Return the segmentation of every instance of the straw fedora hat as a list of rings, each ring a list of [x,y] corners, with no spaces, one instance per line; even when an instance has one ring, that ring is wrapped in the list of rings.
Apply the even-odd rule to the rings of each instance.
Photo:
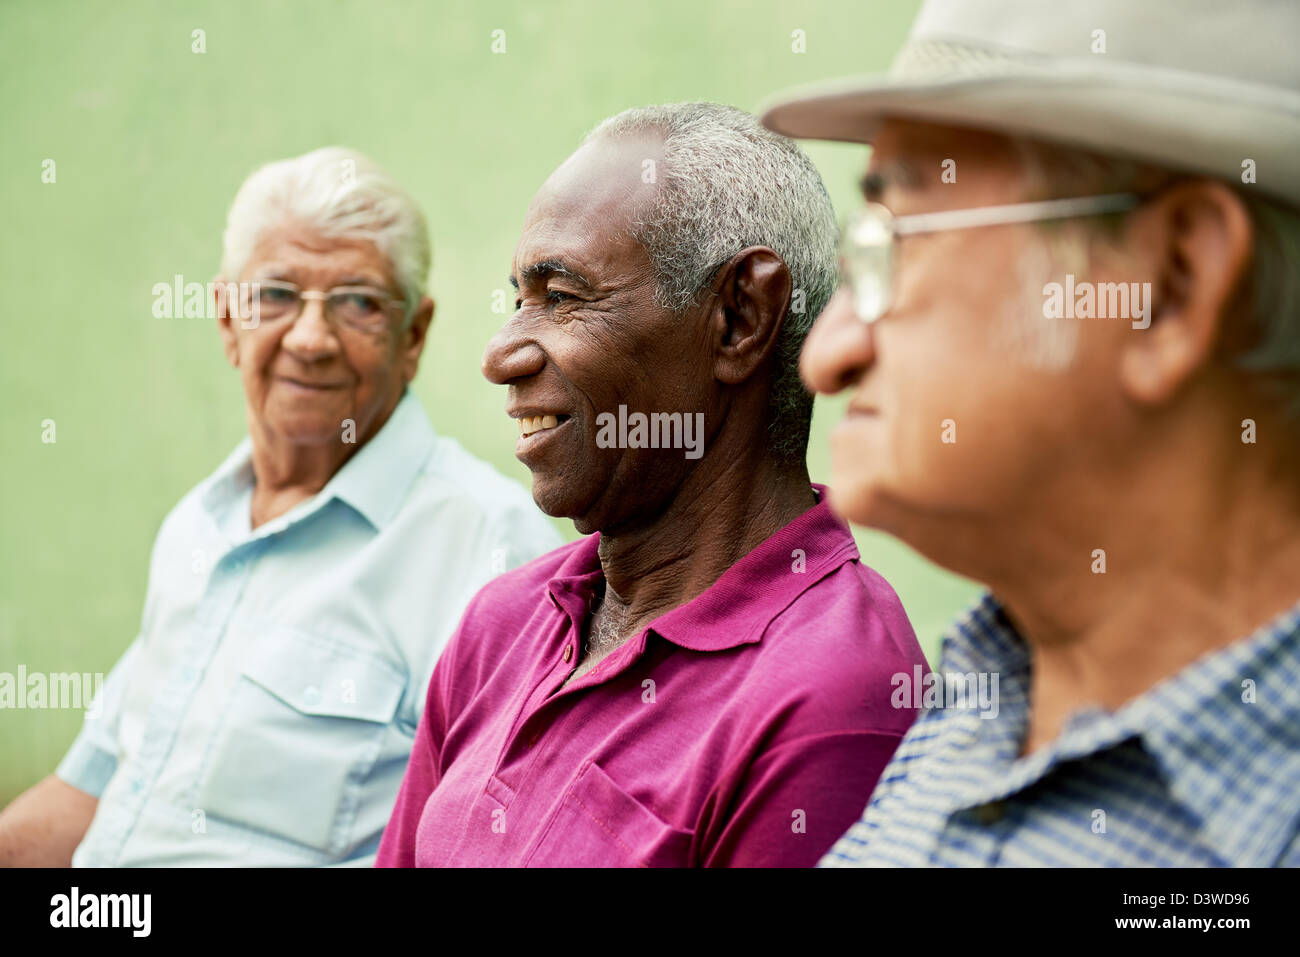
[[[1078,146],[1101,154],[1127,157],[1241,183],[1249,168],[1258,190],[1300,205],[1300,0],[1008,0],[927,0],[906,42],[887,75],[849,79],[789,91],[759,108],[764,125],[786,136],[871,143],[883,117],[896,117],[986,129]]]

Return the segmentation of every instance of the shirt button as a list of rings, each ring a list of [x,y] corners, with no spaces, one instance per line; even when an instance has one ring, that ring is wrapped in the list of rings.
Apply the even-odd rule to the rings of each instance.
[[[997,801],[974,808],[973,813],[979,824],[987,826],[994,824],[1001,820],[1005,814],[1006,806],[1003,801]]]
[[[573,654],[573,645],[567,645],[564,651],[563,660],[566,664],[571,661]]]
[[[315,686],[309,686],[305,688],[303,693],[304,701],[308,706],[314,706],[320,703],[320,694],[319,689]]]

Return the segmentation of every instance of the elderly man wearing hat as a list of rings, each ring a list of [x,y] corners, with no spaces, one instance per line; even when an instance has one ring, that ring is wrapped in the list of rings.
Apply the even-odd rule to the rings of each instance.
[[[1064,7],[1021,0],[934,0],[925,5],[889,77],[789,95],[766,109],[764,123],[785,135],[871,143],[862,207],[850,216],[842,238],[842,286],[804,346],[802,375],[819,393],[850,391],[847,414],[833,432],[832,504],[842,516],[893,533],[938,563],[988,584],[989,592],[946,637],[934,683],[896,689],[900,704],[925,703],[857,823],[822,860],[824,865],[1300,865],[1300,421],[1300,61],[1294,56],[1300,6],[1290,2],[1090,2]],[[959,691],[976,680],[997,690],[999,707],[975,709]]]

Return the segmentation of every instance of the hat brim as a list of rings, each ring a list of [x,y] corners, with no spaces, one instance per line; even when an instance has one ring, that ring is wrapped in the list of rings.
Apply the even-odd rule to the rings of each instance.
[[[897,118],[974,128],[1050,141],[1240,182],[1245,159],[1254,160],[1257,189],[1300,203],[1300,165],[1293,154],[1300,143],[1300,95],[1236,81],[1212,80],[1170,71],[1117,67],[1104,70],[1015,68],[1002,74],[926,82],[909,82],[883,77],[864,77],[792,91],[759,107],[763,124],[775,131],[794,138],[873,143],[883,120]]]

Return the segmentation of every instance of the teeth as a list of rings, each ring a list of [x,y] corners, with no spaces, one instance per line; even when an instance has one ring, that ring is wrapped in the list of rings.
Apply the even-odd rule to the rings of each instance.
[[[555,428],[558,424],[558,416],[548,414],[540,416],[524,416],[516,420],[520,436],[527,436],[539,431]]]

